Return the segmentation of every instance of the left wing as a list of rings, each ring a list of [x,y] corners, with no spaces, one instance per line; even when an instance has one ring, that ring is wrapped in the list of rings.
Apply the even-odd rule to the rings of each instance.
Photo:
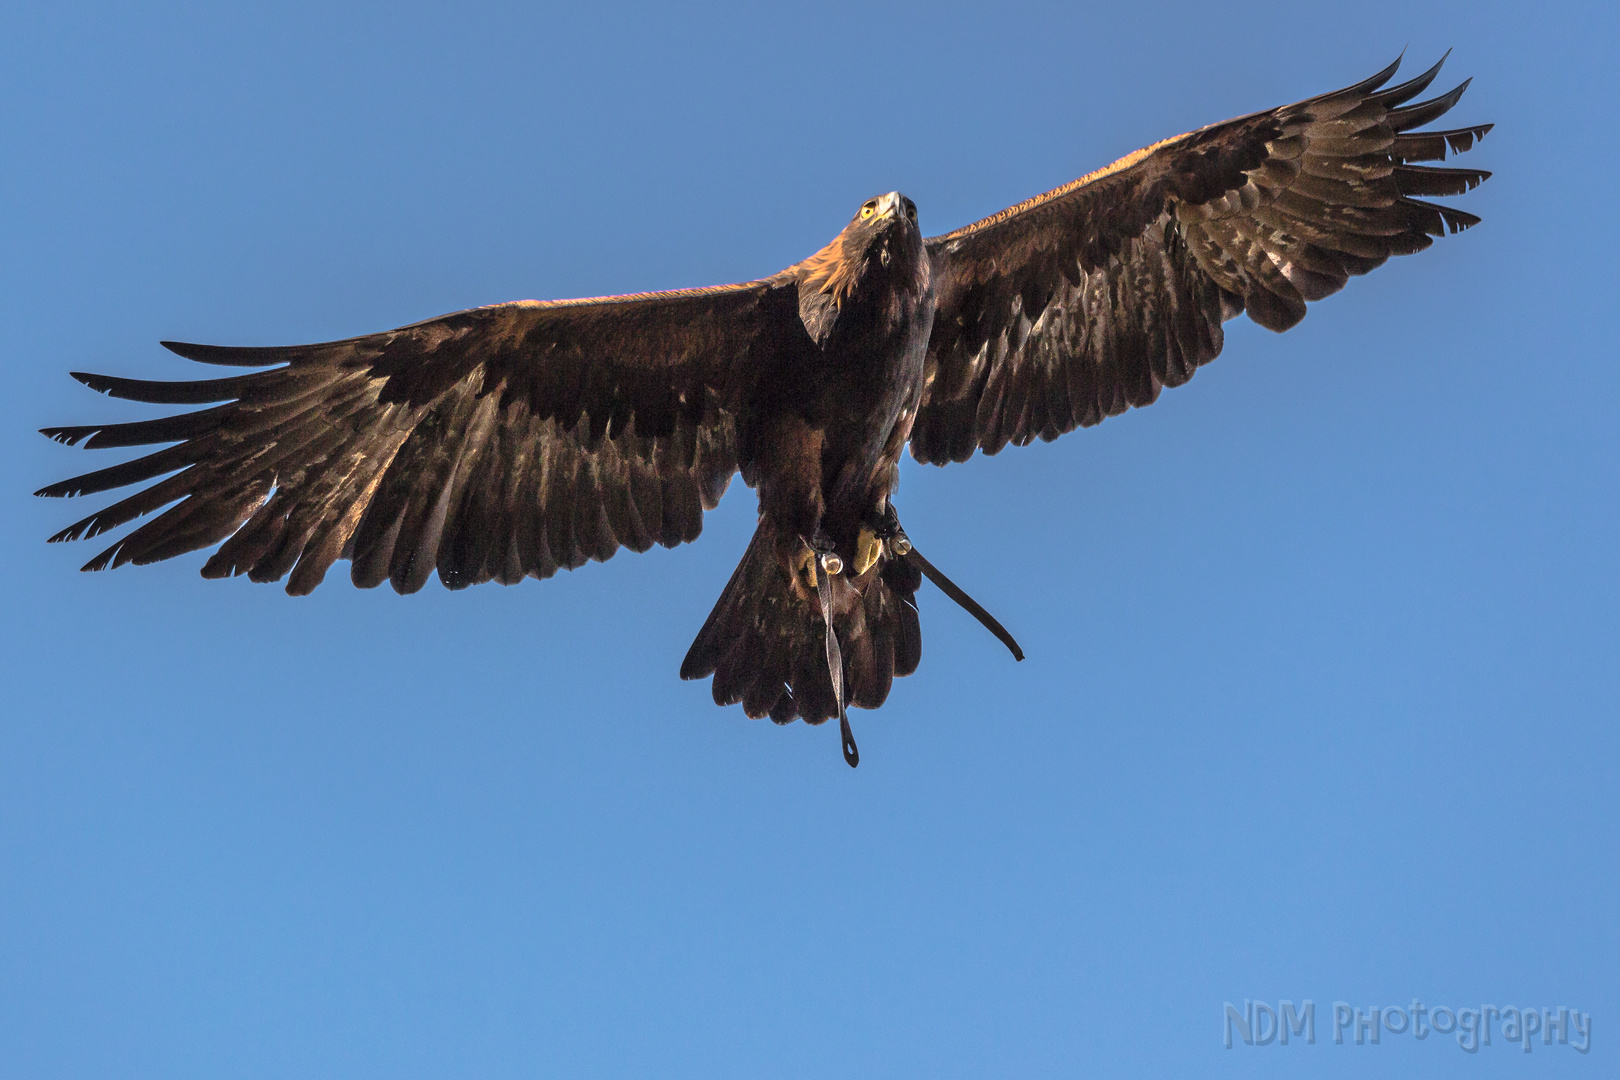
[[[1205,128],[1155,144],[1090,175],[927,243],[933,263],[938,298],[922,404],[911,433],[911,449],[917,460],[939,464],[1063,434],[1155,400],[1162,387],[1182,384],[1222,349],[1222,322],[1243,312],[1269,330],[1288,330],[1305,316],[1306,302],[1321,299],[1395,255],[1423,250],[1438,236],[1468,228],[1480,219],[1415,197],[1463,194],[1491,175],[1487,171],[1411,165],[1467,151],[1492,125],[1444,131],[1412,132],[1449,111],[1469,84],[1427,102],[1401,107],[1429,86],[1441,65],[1406,83],[1383,91],[1398,62],[1372,78],[1340,91]]]

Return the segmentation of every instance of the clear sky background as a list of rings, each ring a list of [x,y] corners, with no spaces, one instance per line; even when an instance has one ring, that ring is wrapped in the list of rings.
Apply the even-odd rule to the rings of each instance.
[[[1616,17],[1607,6],[1363,3],[706,6],[45,4],[12,2],[0,18],[0,543],[5,641],[0,668],[0,1077],[55,1078],[1562,1076],[1615,1075],[1620,1014],[1616,824],[1617,576]],[[1058,441],[942,469],[905,464],[898,503],[912,537],[1021,638],[1023,665],[930,587],[921,594],[925,660],[879,713],[855,713],[862,767],[842,763],[835,726],[778,728],[719,708],[675,670],[752,531],[754,495],[736,483],[697,543],[503,589],[356,592],[339,571],[311,598],[197,576],[203,555],[95,576],[75,572],[97,547],[42,542],[89,507],[29,497],[42,484],[119,458],[51,445],[34,428],[151,414],[78,387],[70,368],[167,379],[204,374],[157,347],[158,339],[277,345],[367,333],[480,303],[697,285],[767,275],[823,245],[866,197],[898,187],[917,201],[925,233],[945,232],[1173,133],[1358,81],[1409,45],[1409,74],[1456,47],[1436,90],[1477,77],[1452,119],[1499,126],[1466,160],[1497,176],[1462,200],[1485,224],[1354,282],[1285,336],[1228,323],[1226,355],[1154,406]],[[1594,1048],[1491,1046],[1470,1057],[1447,1037],[1334,1046],[1330,1004],[1410,1004],[1572,1006],[1595,1016]],[[1222,1048],[1222,1005],[1316,1001],[1317,1045]]]

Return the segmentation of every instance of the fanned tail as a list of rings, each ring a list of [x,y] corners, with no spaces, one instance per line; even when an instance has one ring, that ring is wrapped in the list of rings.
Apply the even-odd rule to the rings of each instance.
[[[816,725],[840,714],[830,673],[822,604],[799,594],[780,556],[775,525],[762,519],[744,556],[691,647],[680,669],[685,680],[713,676],[712,697],[720,706],[742,703],[746,715],[786,724],[798,717]],[[828,598],[837,642],[846,705],[875,709],[887,698],[894,677],[913,674],[921,658],[920,623],[914,597],[922,576],[909,562],[884,554],[862,575],[832,574]]]

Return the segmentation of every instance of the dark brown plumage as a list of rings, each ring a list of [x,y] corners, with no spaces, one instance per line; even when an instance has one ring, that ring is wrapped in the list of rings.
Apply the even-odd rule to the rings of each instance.
[[[683,678],[713,677],[713,698],[756,717],[822,723],[850,704],[875,709],[922,655],[915,595],[923,575],[943,579],[911,549],[889,500],[905,444],[919,461],[939,464],[1055,436],[1152,401],[1221,351],[1223,321],[1243,312],[1270,330],[1286,330],[1348,279],[1479,220],[1423,198],[1465,193],[1489,173],[1417,164],[1468,150],[1491,126],[1415,132],[1454,106],[1466,86],[1415,105],[1440,68],[1386,90],[1394,65],[1363,84],[1163,141],[1088,176],[949,234],[924,240],[911,202],[896,192],[868,202],[827,248],[770,278],[705,289],[484,307],[348,341],[278,349],[164,344],[191,361],[263,370],[185,383],[75,374],[93,390],[141,402],[212,407],[151,421],[44,429],[55,440],[95,448],[174,443],[144,457],[43,488],[39,495],[88,495],[171,475],[64,529],[52,541],[94,536],[162,510],[86,564],[88,570],[155,561],[218,544],[203,575],[243,574],[308,594],[338,558],[350,559],[354,584],[417,591],[436,569],[446,587],[543,577],[630,549],[692,541],[736,471],[760,493],[760,528],[681,667]]]

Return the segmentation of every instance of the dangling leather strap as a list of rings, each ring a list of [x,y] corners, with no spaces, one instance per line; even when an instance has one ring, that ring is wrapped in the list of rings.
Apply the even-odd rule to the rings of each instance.
[[[1023,661],[1024,654],[1014,638],[1001,624],[957,585],[925,559],[913,544],[903,557],[909,561],[925,576],[951,599],[974,617],[1010,650],[1016,661]]]
[[[859,754],[847,716],[844,695],[841,651],[833,625],[832,600],[832,574],[818,564],[817,573],[817,591],[824,620],[826,657],[840,722],[842,749],[846,761],[852,769],[859,764]]]

